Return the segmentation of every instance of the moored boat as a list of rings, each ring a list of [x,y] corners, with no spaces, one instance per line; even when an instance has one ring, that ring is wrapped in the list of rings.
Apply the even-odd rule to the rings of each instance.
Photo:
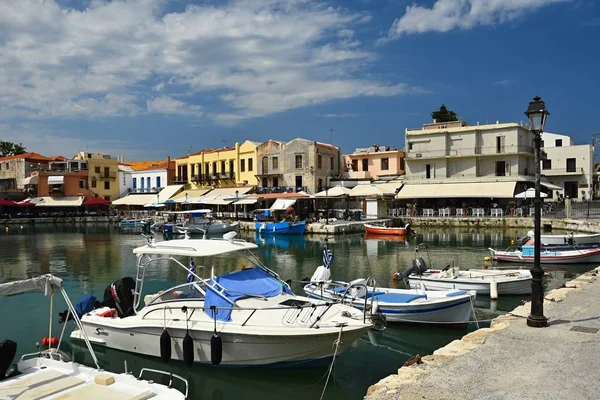
[[[549,247],[543,247],[540,251],[540,262],[543,264],[561,264],[584,263],[591,263],[600,262],[600,248],[582,248],[560,249]],[[502,251],[489,248],[493,258],[497,261],[503,262],[534,263],[534,245],[523,245],[521,249],[509,250]]]
[[[120,350],[160,357],[164,360],[174,359],[199,363],[241,367],[262,365],[283,366],[318,363],[342,352],[373,325],[366,314],[344,305],[328,303],[294,295],[287,284],[274,272],[269,269],[251,252],[257,248],[256,244],[234,239],[235,233],[231,232],[223,239],[182,239],[160,242],[150,239],[147,245],[136,248],[134,252],[138,257],[138,273],[136,277],[132,308],[133,312],[126,316],[115,318],[115,311],[106,307],[91,311],[82,317],[83,330],[74,331],[71,338],[79,339],[85,332],[93,343]],[[145,297],[145,307],[139,309],[146,268],[154,264],[163,267],[168,262],[188,270],[188,282]],[[214,276],[214,264],[219,256],[234,257],[238,261],[243,258],[242,269],[218,277]],[[196,274],[194,263],[189,269],[178,260],[182,257],[199,258],[204,272],[211,271],[207,279]],[[245,264],[256,266],[245,269]],[[117,309],[130,309],[125,306]]]
[[[60,350],[62,335],[59,341],[54,337],[46,338],[49,348],[36,353],[24,354],[16,364],[15,368],[7,377],[6,372],[16,353],[17,343],[7,340],[0,344],[0,398],[15,399],[101,399],[177,399],[182,400],[188,397],[188,381],[177,375],[158,370],[143,368],[137,378],[129,373],[118,374],[102,370],[87,336],[82,336],[97,368],[90,367],[69,361],[68,356]],[[32,291],[43,291],[52,298],[56,292],[61,292],[68,308],[65,320],[72,318],[77,326],[81,324],[77,311],[70,301],[63,288],[61,279],[50,274],[24,280],[0,284],[0,297]],[[161,385],[145,378],[158,374],[169,376],[171,381],[178,379],[182,385],[182,393],[170,386]],[[51,315],[50,326],[51,331],[53,314]]]
[[[412,323],[417,324],[437,324],[447,326],[465,327],[471,319],[476,292],[461,290],[449,290],[439,291],[423,290],[422,288],[410,289],[380,288],[376,285],[373,279],[357,279],[350,282],[334,281],[330,279],[330,265],[333,257],[328,255],[328,251],[325,247],[323,259],[325,264],[318,267],[309,282],[304,287],[305,293],[310,297],[349,304],[360,310],[370,309],[372,313],[382,313],[388,322]]]
[[[409,225],[408,223],[403,227],[388,227],[380,225],[366,224],[365,223],[364,227],[367,234],[384,235],[388,235],[405,236],[411,232]]]
[[[575,234],[572,232],[567,234],[547,235],[541,235],[541,243],[545,246],[562,246],[593,247],[600,247],[600,234]],[[527,239],[534,239],[534,233],[532,230],[527,233]]]
[[[495,290],[498,295],[511,295],[530,294],[532,277],[529,270],[492,270],[478,269],[460,270],[456,267],[442,270],[438,270],[428,269],[420,274],[413,273],[408,276],[410,286],[414,288],[421,287],[426,290],[447,290],[454,289],[475,291],[479,294],[490,294],[492,290],[492,286],[495,285]]]
[[[305,221],[294,222],[283,221],[279,222],[255,222],[255,230],[260,234],[270,235],[275,234],[304,234],[306,227]]]

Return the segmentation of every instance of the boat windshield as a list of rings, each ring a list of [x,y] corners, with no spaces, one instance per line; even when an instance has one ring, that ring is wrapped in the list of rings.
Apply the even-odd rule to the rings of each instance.
[[[152,305],[169,301],[186,300],[204,300],[206,292],[203,287],[205,283],[201,282],[192,282],[177,286],[160,293],[152,299],[148,305]]]

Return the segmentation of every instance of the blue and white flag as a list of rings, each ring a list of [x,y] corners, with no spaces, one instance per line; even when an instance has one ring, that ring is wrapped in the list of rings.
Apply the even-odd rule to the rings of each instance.
[[[190,271],[187,276],[187,282],[190,283],[194,281],[195,280],[195,276],[194,275],[196,271],[196,266],[194,261],[192,257],[190,260],[190,264],[188,268],[189,272]]]
[[[333,253],[328,247],[324,246],[323,251],[323,266],[328,269],[333,261],[333,257],[334,259]]]

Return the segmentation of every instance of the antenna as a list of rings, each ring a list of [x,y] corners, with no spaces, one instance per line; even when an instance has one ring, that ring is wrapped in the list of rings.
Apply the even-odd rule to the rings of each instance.
[[[334,131],[335,133],[335,129],[331,128],[329,128],[330,138],[330,144],[333,144],[332,137]]]

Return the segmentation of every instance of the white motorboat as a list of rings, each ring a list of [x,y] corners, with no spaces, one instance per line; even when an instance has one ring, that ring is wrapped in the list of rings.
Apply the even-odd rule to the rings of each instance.
[[[17,363],[14,371],[6,375],[6,370],[16,353],[16,343],[6,340],[0,346],[0,399],[59,399],[63,400],[87,398],[92,399],[174,399],[186,399],[188,395],[188,382],[183,378],[163,371],[143,368],[138,378],[128,373],[117,374],[101,370],[89,340],[83,336],[96,368],[88,367],[68,360],[67,356],[60,349],[64,332],[64,328],[59,340],[50,336],[49,348],[40,352],[23,355]],[[60,290],[68,306],[68,311],[78,327],[81,325],[78,315],[63,288],[61,279],[48,274],[31,279],[0,284],[0,297],[37,290],[44,290],[50,297],[51,308],[54,294]],[[150,374],[160,374],[168,376],[172,384],[173,378],[179,379],[185,388],[185,392],[181,392],[171,387],[143,379]],[[56,348],[51,346],[57,341]]]
[[[234,239],[235,233],[231,232],[223,239],[182,239],[159,242],[150,239],[146,245],[134,249],[138,261],[134,304],[135,314],[124,318],[111,317],[115,313],[105,308],[93,310],[81,317],[83,329],[73,332],[71,337],[78,339],[87,333],[92,343],[120,350],[160,357],[164,360],[175,359],[190,363],[220,364],[227,366],[246,366],[269,365],[285,366],[324,361],[348,347],[372,326],[367,314],[347,306],[294,295],[287,284],[281,281],[278,275],[262,264],[252,251],[257,248],[256,244]],[[188,270],[188,282],[145,297],[145,307],[139,309],[146,269],[154,265],[164,269],[169,262]],[[236,257],[236,271],[214,278],[214,266],[220,256]],[[200,277],[193,268],[188,269],[176,258],[187,257],[201,259],[198,267],[211,265],[209,278]],[[256,265],[248,269],[244,265]]]
[[[540,249],[540,262],[543,264],[564,264],[587,263],[596,263],[600,262],[600,248],[573,248],[565,250],[548,247]],[[535,249],[533,244],[528,244],[519,249],[502,251],[489,248],[494,260],[501,262],[534,263],[535,253]]]
[[[475,297],[475,292],[460,290],[435,291],[419,289],[406,289],[384,288],[377,287],[373,279],[358,279],[348,282],[334,281],[330,280],[330,261],[328,256],[324,254],[324,265],[318,267],[310,281],[304,288],[305,293],[310,297],[331,301],[335,301],[350,304],[360,310],[370,309],[373,314],[382,313],[389,322],[419,323],[461,326],[466,326],[471,319]]]
[[[460,270],[456,267],[452,267],[442,270],[438,270],[428,269],[421,273],[412,273],[408,276],[409,284],[412,288],[421,287],[427,290],[445,290],[454,289],[475,291],[479,294],[490,294],[494,292],[498,295],[511,295],[530,294],[532,277],[529,270],[494,270],[478,269]]]
[[[543,246],[565,246],[592,247],[600,247],[600,234],[575,234],[572,232],[568,234],[548,235],[541,235],[541,242]],[[534,231],[527,231],[527,239],[534,239]]]

